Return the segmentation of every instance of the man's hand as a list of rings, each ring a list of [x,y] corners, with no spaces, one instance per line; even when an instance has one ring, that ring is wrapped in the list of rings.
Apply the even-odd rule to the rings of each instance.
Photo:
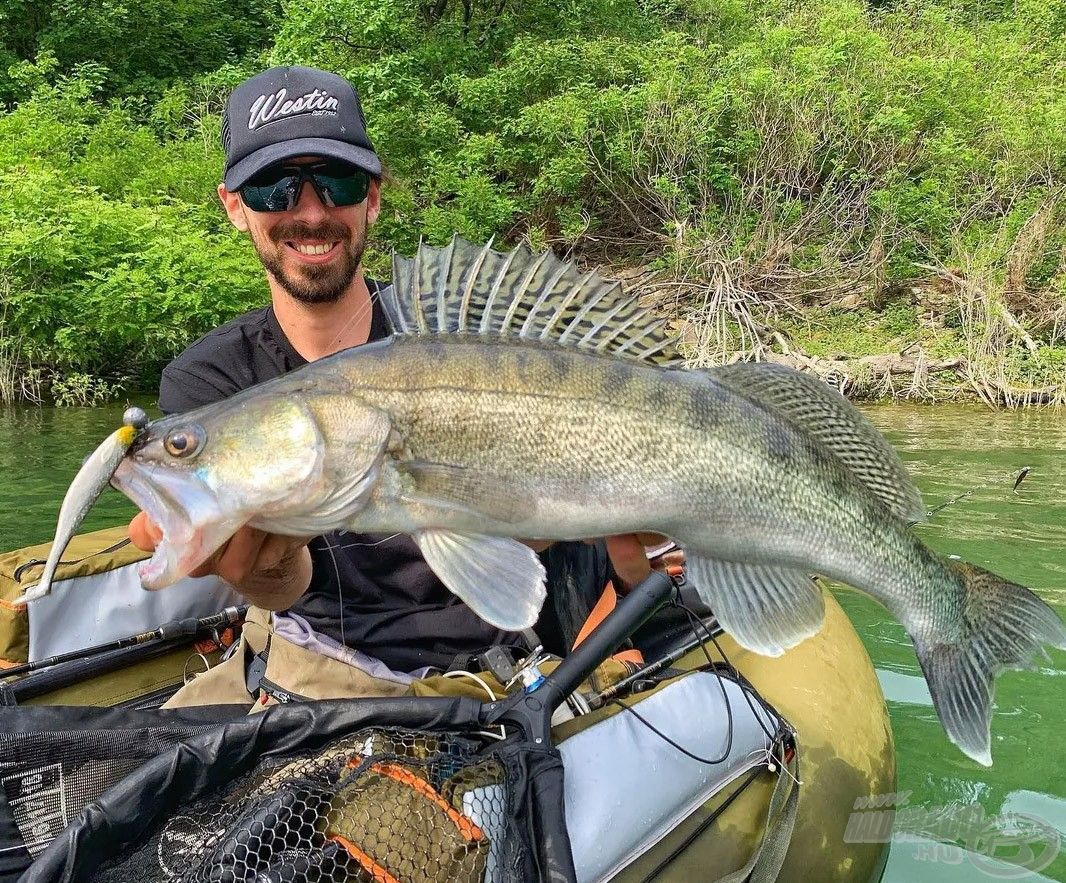
[[[310,538],[298,538],[271,534],[246,526],[241,528],[209,558],[190,573],[193,578],[215,574],[235,587],[255,605],[270,610],[285,610],[306,591],[311,579],[311,559],[307,544]],[[141,511],[130,523],[128,533],[133,544],[144,551],[153,551],[162,537],[162,531]]]
[[[683,566],[685,562],[684,554],[680,547],[670,550],[649,560],[647,551],[666,542],[667,538],[659,534],[649,533],[635,533],[605,537],[605,541],[608,555],[621,584],[615,587],[623,595],[644,579],[654,569],[664,571],[673,566]]]

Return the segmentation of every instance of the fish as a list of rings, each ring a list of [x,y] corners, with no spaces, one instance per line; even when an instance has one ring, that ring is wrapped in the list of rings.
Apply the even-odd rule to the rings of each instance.
[[[1029,589],[968,563],[946,559],[926,547],[909,526],[925,517],[920,494],[894,449],[858,410],[822,381],[773,363],[738,363],[704,371],[685,368],[677,335],[632,292],[551,254],[475,246],[457,237],[444,247],[421,245],[413,258],[393,257],[393,283],[379,293],[393,336],[330,356],[207,407],[154,421],[137,435],[111,480],[162,529],[162,541],[139,572],[146,588],[161,589],[191,571],[242,525],[301,537],[337,530],[410,534],[441,581],[484,619],[506,631],[532,626],[545,597],[544,570],[531,548],[516,538],[556,541],[634,532],[658,532],[683,547],[688,576],[727,632],[751,651],[776,657],[819,630],[824,616],[823,593],[812,574],[847,584],[875,598],[904,626],[911,639],[947,736],[968,756],[988,765],[993,681],[1002,669],[1030,665],[1046,645],[1066,649],[1066,627],[1053,609]]]
[[[65,494],[58,517],[56,534],[45,563],[41,578],[38,583],[27,587],[12,603],[21,606],[49,595],[53,580],[65,550],[85,517],[102,492],[107,488],[116,469],[138,433],[148,422],[147,414],[139,407],[129,407],[123,415],[123,425],[112,433],[86,458]]]

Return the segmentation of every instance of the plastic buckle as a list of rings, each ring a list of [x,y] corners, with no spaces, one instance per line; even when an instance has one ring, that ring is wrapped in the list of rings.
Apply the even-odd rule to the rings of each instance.
[[[247,691],[250,695],[255,696],[259,693],[267,668],[267,660],[266,651],[262,651],[253,658],[246,671],[246,687]]]
[[[492,646],[475,658],[475,662],[480,666],[481,670],[489,672],[502,684],[507,684],[513,679],[516,673],[516,666],[509,652],[500,646]]]

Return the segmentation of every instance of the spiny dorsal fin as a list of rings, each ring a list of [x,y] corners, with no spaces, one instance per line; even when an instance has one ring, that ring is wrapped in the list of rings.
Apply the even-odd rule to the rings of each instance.
[[[750,400],[782,414],[827,448],[872,492],[896,515],[911,523],[925,520],[925,510],[918,490],[897,453],[867,418],[835,389],[819,379],[782,365],[770,363],[738,363],[707,370],[713,379]]]
[[[493,250],[491,241],[481,248],[455,236],[444,249],[421,244],[414,258],[393,257],[393,284],[378,295],[396,334],[462,333],[547,341],[664,365],[681,365],[674,335],[668,333],[666,319],[656,319],[649,308],[641,306],[637,296],[626,294],[619,283],[605,280],[595,271],[583,274],[573,263],[559,260],[550,250],[536,256],[522,248],[506,253]]]

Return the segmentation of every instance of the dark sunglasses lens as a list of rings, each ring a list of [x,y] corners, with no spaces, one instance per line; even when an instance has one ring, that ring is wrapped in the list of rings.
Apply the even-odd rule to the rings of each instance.
[[[330,203],[336,207],[344,207],[359,204],[367,197],[370,180],[369,174],[361,169],[352,167],[342,168],[331,167],[315,172],[313,176],[319,188],[327,197]]]
[[[261,212],[279,212],[288,210],[292,207],[291,196],[292,188],[287,185],[291,179],[287,177],[285,180],[277,183],[260,186],[250,183],[241,188],[240,193],[247,207],[254,211]]]

